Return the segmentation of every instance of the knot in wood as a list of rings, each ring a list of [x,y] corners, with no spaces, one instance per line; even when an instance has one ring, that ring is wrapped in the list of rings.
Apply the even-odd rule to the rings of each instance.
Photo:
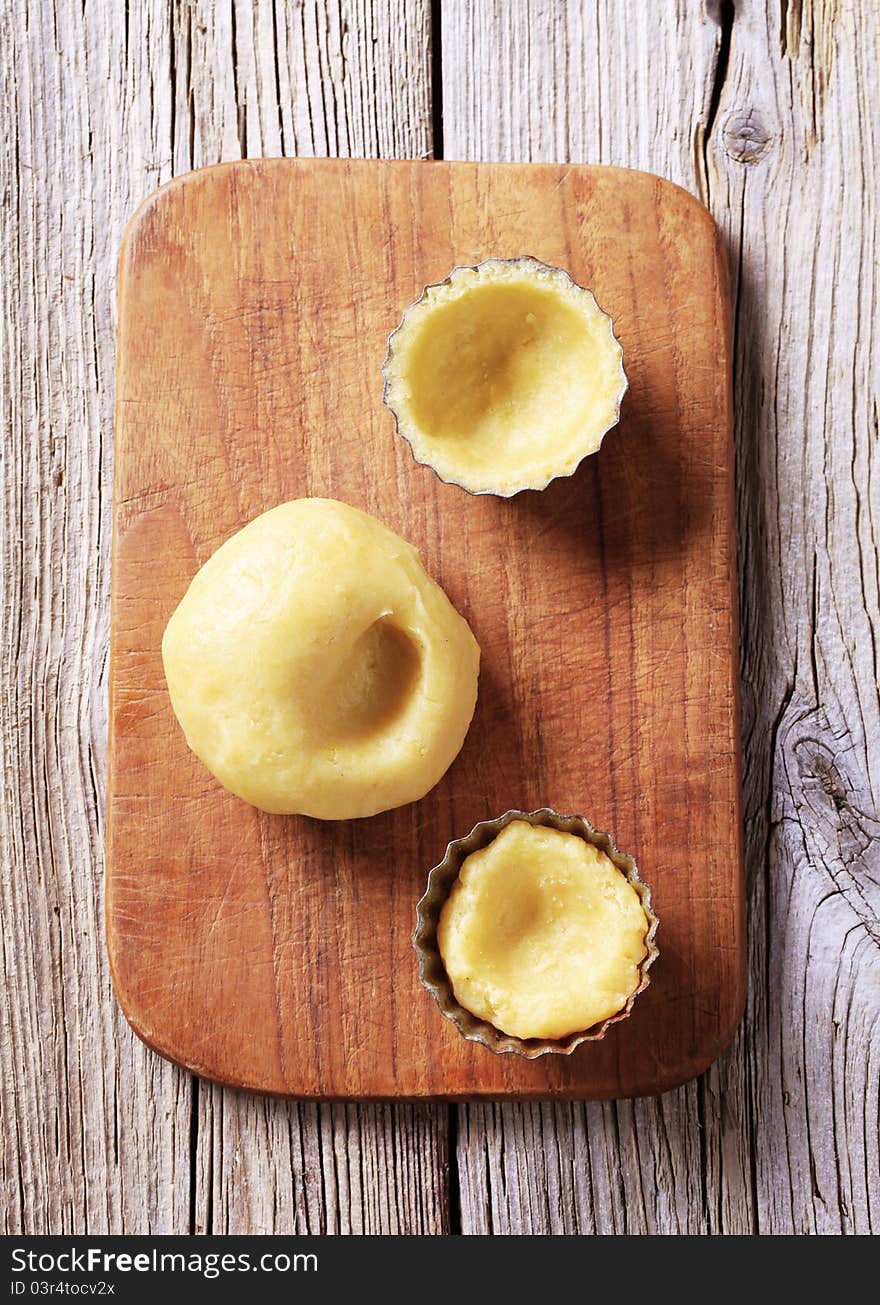
[[[820,744],[812,740],[802,740],[795,746],[795,752],[798,758],[800,773],[806,789],[810,783],[819,790],[836,813],[845,812],[848,806],[848,789],[833,759]]]
[[[724,129],[723,138],[726,151],[729,157],[743,165],[750,165],[759,161],[768,151],[773,139],[772,134],[757,111],[751,110],[744,113],[735,114],[730,117]]]

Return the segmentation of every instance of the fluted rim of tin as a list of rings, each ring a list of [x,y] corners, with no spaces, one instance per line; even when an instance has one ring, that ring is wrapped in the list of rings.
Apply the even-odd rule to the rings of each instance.
[[[426,891],[417,905],[417,926],[412,940],[417,955],[420,983],[433,997],[443,1015],[452,1022],[466,1040],[479,1043],[495,1054],[512,1053],[532,1060],[546,1054],[569,1055],[584,1042],[602,1040],[610,1027],[629,1017],[637,997],[650,985],[649,970],[660,953],[654,938],[660,921],[652,908],[650,887],[641,879],[635,859],[629,854],[620,851],[609,834],[596,828],[583,815],[563,815],[548,806],[529,812],[512,809],[497,818],[478,822],[467,835],[448,844],[444,857],[429,873]],[[559,1039],[523,1039],[505,1033],[466,1009],[456,999],[439,950],[437,935],[440,913],[467,856],[489,845],[507,825],[516,819],[534,826],[546,826],[579,836],[605,853],[636,891],[648,922],[645,940],[646,954],[639,966],[639,983],[619,1011],[597,1024]]]
[[[629,387],[629,380],[625,367],[625,356],[622,343],[614,329],[614,319],[598,302],[592,289],[575,280],[567,269],[554,264],[549,264],[531,255],[519,255],[507,258],[490,257],[473,264],[456,264],[447,276],[436,282],[426,284],[418,298],[406,307],[398,324],[388,336],[386,353],[381,369],[383,380],[383,403],[394,418],[396,434],[405,441],[416,464],[428,468],[440,483],[453,485],[474,497],[487,496],[509,499],[525,491],[543,492],[555,480],[568,479],[575,475],[585,460],[599,452],[606,435],[619,424],[623,401]],[[450,284],[455,274],[461,271],[478,272],[490,264],[528,264],[541,269],[563,275],[575,289],[591,296],[595,305],[608,320],[611,335],[620,350],[620,368],[622,383],[615,406],[613,419],[599,435],[596,448],[585,453],[569,471],[551,473],[543,484],[515,486],[507,490],[486,488],[477,490],[468,487],[452,476],[443,476],[429,459],[419,457],[414,449],[411,436],[403,426],[398,412],[388,397],[392,379],[389,373],[395,350],[395,340],[406,327],[411,313],[423,304],[430,292]]]

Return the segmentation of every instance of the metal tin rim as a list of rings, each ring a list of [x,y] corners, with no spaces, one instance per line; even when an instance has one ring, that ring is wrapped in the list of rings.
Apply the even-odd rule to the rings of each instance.
[[[574,476],[585,460],[599,451],[606,435],[619,423],[623,400],[629,388],[629,379],[625,369],[623,346],[614,329],[614,320],[604,309],[600,309],[608,319],[612,336],[621,351],[620,363],[623,382],[615,407],[614,418],[600,435],[596,449],[584,454],[570,471],[551,474],[542,485],[515,487],[509,490],[491,489],[474,490],[452,477],[444,477],[429,460],[417,456],[410,437],[402,427],[399,414],[388,398],[391,381],[389,370],[394,352],[394,340],[405,327],[410,313],[424,302],[429,292],[449,284],[456,273],[463,270],[478,272],[488,264],[505,263],[528,263],[562,274],[577,290],[590,294],[596,303],[594,291],[576,281],[566,269],[553,264],[547,264],[531,255],[521,255],[508,258],[489,257],[475,264],[457,264],[446,277],[439,281],[425,285],[420,296],[405,308],[400,321],[387,338],[387,350],[381,369],[384,383],[382,401],[394,418],[396,433],[405,441],[416,464],[428,468],[441,483],[454,485],[474,497],[487,496],[509,499],[527,490],[541,492],[556,480]]]
[[[417,926],[412,940],[418,958],[419,978],[422,985],[433,997],[443,1015],[452,1022],[466,1040],[480,1043],[495,1053],[512,1053],[531,1059],[547,1054],[569,1055],[584,1042],[601,1040],[612,1025],[628,1017],[639,994],[649,986],[650,976],[648,972],[659,954],[655,939],[659,921],[651,905],[651,889],[641,878],[634,858],[618,849],[610,835],[597,829],[582,815],[563,815],[548,806],[529,812],[511,809],[495,819],[479,821],[466,837],[451,841],[442,860],[430,871],[426,890],[417,906]],[[542,825],[577,835],[606,853],[636,891],[648,921],[646,937],[646,955],[639,967],[640,982],[620,1011],[588,1029],[576,1032],[560,1039],[523,1039],[506,1034],[466,1009],[456,1000],[439,951],[436,936],[440,912],[465,858],[473,852],[488,846],[501,831],[514,820],[521,820],[534,826]]]

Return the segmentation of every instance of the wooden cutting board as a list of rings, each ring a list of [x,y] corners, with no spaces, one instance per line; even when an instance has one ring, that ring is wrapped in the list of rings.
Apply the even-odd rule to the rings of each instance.
[[[142,206],[129,227],[121,259],[114,523],[107,866],[107,936],[117,995],[130,1023],[149,1046],[203,1076],[249,1088],[308,1097],[608,1097],[655,1093],[696,1075],[724,1049],[741,1015],[745,988],[729,310],[724,250],[709,215],[683,190],[646,174],[594,167],[260,160],[209,168],[169,183]],[[339,497],[375,515],[418,546],[427,568],[470,622],[483,650],[478,709],[461,755],[424,801],[368,820],[337,823],[264,815],[227,794],[189,752],[169,706],[159,651],[163,627],[197,569],[226,538],[263,510],[302,494]],[[570,1056],[527,1061],[464,1042],[419,986],[411,943],[417,898],[450,839],[512,806],[582,812],[636,856],[660,916],[660,958],[630,1020]],[[526,253],[568,269],[613,316],[631,382],[620,425],[574,477],[509,501],[469,496],[414,463],[382,402],[381,360],[404,307],[457,264]]]

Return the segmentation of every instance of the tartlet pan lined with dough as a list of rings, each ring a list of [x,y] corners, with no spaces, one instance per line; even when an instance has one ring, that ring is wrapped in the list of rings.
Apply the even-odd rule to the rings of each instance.
[[[636,999],[650,984],[649,971],[659,953],[655,938],[659,921],[652,907],[650,887],[641,880],[634,857],[620,851],[609,834],[595,829],[582,815],[562,815],[549,807],[530,812],[511,810],[496,819],[479,822],[466,837],[451,842],[442,861],[430,871],[426,891],[417,907],[417,927],[412,941],[418,958],[420,982],[432,995],[444,1016],[452,1022],[465,1039],[482,1044],[496,1054],[511,1052],[530,1059],[550,1053],[568,1055],[586,1041],[602,1040],[611,1026],[629,1017]],[[438,928],[443,908],[468,856],[490,846],[504,829],[516,821],[575,835],[605,854],[637,894],[645,917],[644,955],[638,967],[638,982],[620,1009],[595,1025],[558,1038],[520,1038],[504,1032],[488,1021],[472,1013],[456,997],[438,945]]]
[[[565,270],[526,256],[511,259],[491,258],[475,266],[457,266],[443,282],[427,286],[391,336],[383,368],[385,401],[417,462],[430,466],[442,480],[474,493],[510,497],[526,489],[541,490],[557,477],[571,475],[585,457],[597,451],[606,433],[617,423],[627,383],[621,345],[616,339],[611,318],[600,308],[590,290],[577,284]]]

